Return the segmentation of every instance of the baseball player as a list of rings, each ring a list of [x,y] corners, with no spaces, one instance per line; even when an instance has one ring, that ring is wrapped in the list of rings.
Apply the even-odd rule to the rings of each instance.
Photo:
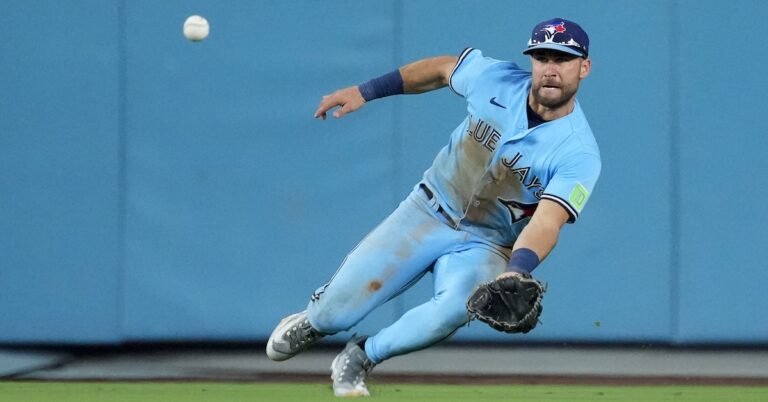
[[[601,167],[599,150],[576,95],[580,82],[590,74],[589,37],[578,24],[557,17],[536,25],[523,54],[531,56],[531,72],[524,71],[514,63],[485,57],[479,49],[467,48],[458,57],[442,56],[420,60],[362,84],[342,89],[323,97],[314,116],[325,120],[331,108],[337,119],[375,99],[393,95],[423,93],[448,86],[466,101],[468,115],[451,134],[448,142],[405,200],[349,253],[329,282],[314,292],[305,311],[284,318],[271,334],[266,351],[271,360],[284,361],[318,342],[323,336],[351,329],[371,311],[408,288],[430,270],[434,277],[434,297],[409,311],[390,326],[366,338],[353,337],[332,363],[333,388],[336,396],[368,396],[365,379],[376,364],[393,357],[425,348],[449,337],[473,317],[467,313],[467,301],[479,285],[499,278],[530,274],[553,249],[563,224],[576,222],[597,181]]]

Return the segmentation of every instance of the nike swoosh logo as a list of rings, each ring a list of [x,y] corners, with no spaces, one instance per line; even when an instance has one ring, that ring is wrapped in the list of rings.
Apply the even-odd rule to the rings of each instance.
[[[500,107],[506,109],[506,106],[503,105],[498,103],[495,101],[496,97],[494,97],[490,99],[490,103],[498,107]]]

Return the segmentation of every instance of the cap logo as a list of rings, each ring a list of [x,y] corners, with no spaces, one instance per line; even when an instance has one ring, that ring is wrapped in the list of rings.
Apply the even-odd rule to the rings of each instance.
[[[541,31],[545,32],[545,42],[553,42],[554,35],[558,33],[564,33],[566,30],[564,22],[561,22],[557,25],[548,25],[544,27]]]

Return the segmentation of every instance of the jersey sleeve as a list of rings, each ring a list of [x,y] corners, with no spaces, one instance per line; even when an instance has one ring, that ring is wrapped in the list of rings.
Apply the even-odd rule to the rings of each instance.
[[[449,85],[454,92],[463,97],[465,97],[471,89],[474,80],[483,70],[493,63],[492,59],[485,58],[480,50],[472,48],[465,48],[459,57],[449,79]]]
[[[571,215],[567,223],[574,223],[586,204],[598,179],[601,169],[601,162],[599,156],[592,154],[580,154],[572,157],[557,167],[553,176],[541,197],[558,203]]]

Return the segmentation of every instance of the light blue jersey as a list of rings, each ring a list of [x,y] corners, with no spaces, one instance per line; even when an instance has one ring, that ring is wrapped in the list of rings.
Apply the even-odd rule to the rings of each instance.
[[[435,195],[437,201],[451,218],[454,227],[486,238],[497,244],[511,246],[529,221],[541,199],[549,199],[562,205],[569,213],[571,222],[575,222],[583,208],[599,176],[601,165],[599,150],[578,100],[572,113],[529,130],[526,111],[527,99],[531,84],[531,74],[520,69],[515,63],[483,57],[481,50],[469,48],[462,53],[450,78],[450,88],[466,99],[469,116],[452,132],[448,145],[441,150],[431,166],[424,174],[424,182]]]

